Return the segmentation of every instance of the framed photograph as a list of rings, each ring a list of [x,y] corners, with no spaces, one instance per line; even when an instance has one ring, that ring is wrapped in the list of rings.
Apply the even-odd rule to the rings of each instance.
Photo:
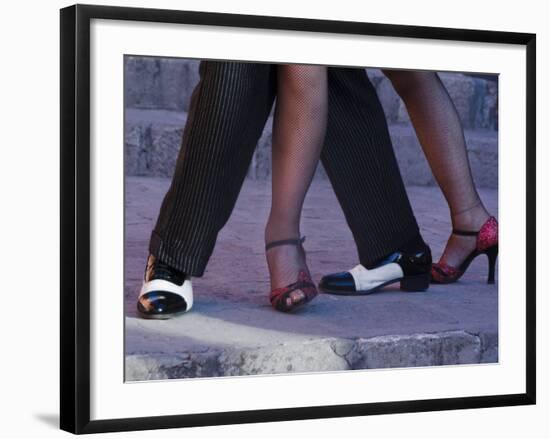
[[[535,43],[535,34],[291,18],[132,8],[77,5],[61,9],[61,428],[73,434],[535,404],[535,310]]]

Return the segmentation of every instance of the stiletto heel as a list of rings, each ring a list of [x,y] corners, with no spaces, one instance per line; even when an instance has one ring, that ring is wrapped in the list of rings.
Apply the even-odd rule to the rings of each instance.
[[[270,292],[269,297],[272,307],[277,310],[283,312],[289,312],[301,307],[318,295],[318,291],[309,274],[304,270],[299,271],[297,281],[284,287],[274,289]],[[305,239],[305,237],[298,239],[289,239],[271,242],[267,244],[265,248],[266,252],[273,247],[283,245],[296,245],[300,247],[301,251],[305,253],[302,246]],[[304,299],[297,303],[293,301],[289,306],[287,300],[291,295],[291,293],[298,290],[304,294]]]
[[[490,284],[494,284],[495,282],[495,271],[496,261],[498,254],[498,245],[495,245],[495,246],[488,248],[485,252],[488,258],[488,278],[487,283]]]
[[[465,231],[453,229],[452,233],[461,236],[477,236],[476,247],[466,258],[459,267],[453,267],[447,264],[440,262],[432,264],[431,279],[432,283],[452,283],[457,281],[465,272],[473,260],[478,256],[482,254],[487,254],[489,267],[487,284],[495,284],[495,268],[498,251],[498,222],[494,217],[490,217],[483,225],[478,232],[470,231]]]

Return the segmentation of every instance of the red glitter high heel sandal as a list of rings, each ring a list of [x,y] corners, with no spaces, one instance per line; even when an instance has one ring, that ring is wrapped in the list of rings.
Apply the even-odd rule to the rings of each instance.
[[[469,254],[459,267],[453,267],[447,264],[441,262],[433,263],[431,273],[432,283],[437,283],[444,284],[456,282],[465,272],[473,260],[479,255],[484,254],[488,257],[488,275],[487,284],[495,284],[495,268],[498,251],[498,222],[492,215],[483,225],[478,232],[470,231],[465,231],[453,229],[452,233],[461,236],[477,236],[476,248]]]
[[[269,299],[273,308],[282,312],[290,312],[302,307],[305,304],[309,302],[318,295],[318,291],[309,274],[304,270],[300,270],[298,274],[297,281],[284,287],[274,289],[270,292]],[[306,237],[299,239],[291,239],[269,242],[265,248],[266,252],[271,248],[282,245],[295,245],[299,246],[301,251],[304,252],[302,245]],[[296,291],[301,291],[304,297],[298,301],[294,300],[290,294]]]

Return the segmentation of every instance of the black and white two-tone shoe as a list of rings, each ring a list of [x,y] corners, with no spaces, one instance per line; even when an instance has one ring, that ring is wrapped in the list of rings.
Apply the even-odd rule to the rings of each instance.
[[[414,292],[427,290],[430,284],[431,266],[432,261],[430,248],[424,243],[420,250],[412,252],[396,251],[381,260],[371,267],[367,268],[360,264],[348,271],[326,275],[320,280],[319,289],[325,293],[343,295],[366,295],[377,291],[385,286],[399,282],[401,290]]]
[[[137,302],[137,309],[140,316],[147,319],[168,319],[182,314],[189,311],[192,307],[193,303],[193,296],[191,278],[185,274],[159,261],[156,261],[154,255],[149,255],[145,271],[144,280]]]

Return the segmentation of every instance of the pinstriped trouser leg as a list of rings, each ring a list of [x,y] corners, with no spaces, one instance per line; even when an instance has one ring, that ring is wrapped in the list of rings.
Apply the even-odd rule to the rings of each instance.
[[[200,67],[201,79],[193,94],[190,110],[172,184],[163,202],[157,223],[151,237],[150,252],[166,263],[194,276],[201,276],[214,247],[217,235],[231,214],[255,148],[272,106],[275,93],[275,70],[272,65],[225,62],[202,62]],[[321,158],[356,241],[361,263],[368,264],[391,252],[417,234],[418,228],[405,191],[391,144],[383,111],[374,89],[362,69],[329,68],[329,114],[325,144]]]
[[[384,113],[376,92],[363,69],[351,68],[328,68],[329,99],[329,114],[325,142],[321,156],[322,162],[340,203],[356,243],[360,261],[364,265],[369,265],[392,252],[415,236],[419,232],[417,223],[410,205],[393,150]]]
[[[276,89],[275,69],[268,64],[203,61],[200,65],[200,80],[192,95],[190,109],[172,183],[163,201],[158,219],[150,240],[150,252],[165,263],[193,276],[201,276],[214,247],[219,231],[227,221],[234,207],[255,148],[273,105]]]

